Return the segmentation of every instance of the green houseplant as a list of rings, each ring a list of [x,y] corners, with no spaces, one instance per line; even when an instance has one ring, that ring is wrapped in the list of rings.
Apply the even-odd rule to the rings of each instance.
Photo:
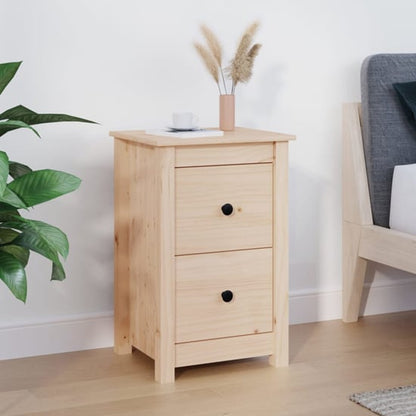
[[[35,171],[23,164],[10,160],[6,152],[0,150],[0,278],[11,291],[16,298],[26,302],[27,290],[26,268],[31,250],[52,261],[51,280],[65,280],[65,273],[61,260],[67,258],[69,246],[66,235],[58,228],[41,221],[34,220],[23,217],[20,210],[26,210],[39,204],[76,190],[80,184],[80,179],[73,175],[61,171],[46,169]],[[39,124],[66,121],[93,123],[92,121],[64,114],[39,114],[21,105],[5,110],[0,116],[0,137],[13,130],[23,128],[30,129],[40,138],[40,134],[31,126]],[[0,63],[0,95],[13,78],[20,66],[21,62]]]

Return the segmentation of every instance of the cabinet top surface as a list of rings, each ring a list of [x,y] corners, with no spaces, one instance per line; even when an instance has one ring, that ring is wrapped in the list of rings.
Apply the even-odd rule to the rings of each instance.
[[[256,143],[265,142],[284,142],[296,139],[293,135],[267,131],[236,127],[234,131],[224,132],[223,136],[204,137],[192,138],[180,138],[152,135],[146,134],[144,130],[111,131],[110,135],[117,139],[124,140],[146,145],[158,147],[199,145],[220,144]]]

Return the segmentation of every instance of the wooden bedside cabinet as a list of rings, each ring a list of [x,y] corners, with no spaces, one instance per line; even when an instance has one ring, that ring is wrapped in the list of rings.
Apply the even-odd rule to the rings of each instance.
[[[155,360],[155,379],[162,383],[175,381],[175,367],[267,355],[272,366],[288,365],[288,217],[287,196],[288,143],[294,136],[257,130],[237,128],[221,137],[190,138],[186,139],[147,135],[142,131],[124,131],[110,132],[115,139],[115,190],[115,353],[130,353],[135,347]]]

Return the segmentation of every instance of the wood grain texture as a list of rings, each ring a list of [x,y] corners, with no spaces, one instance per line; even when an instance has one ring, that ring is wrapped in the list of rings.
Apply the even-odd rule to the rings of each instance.
[[[352,103],[343,105],[343,220],[356,224],[365,225],[369,225],[373,224],[365,161],[361,131],[360,114],[360,104],[356,103]]]
[[[272,164],[259,164],[257,165],[241,165],[216,167],[176,168],[176,255],[253,248],[272,247]],[[227,216],[222,213],[221,208],[226,203],[232,204],[234,210],[232,215]]]
[[[163,384],[175,381],[175,368],[186,363],[207,362],[268,354],[274,366],[288,365],[288,303],[287,156],[289,135],[246,129],[236,129],[217,142],[208,137],[201,140],[171,141],[137,132],[117,132],[115,210],[116,247],[115,288],[115,342],[117,352],[130,352],[132,346],[154,359],[155,379]],[[220,294],[231,289],[234,297],[231,302],[224,302]],[[222,212],[221,206],[232,203],[233,211],[228,215]]]
[[[343,105],[343,162],[342,166],[343,178],[343,250],[343,322],[355,322],[358,318],[365,275],[367,264],[366,260],[359,257],[358,251],[360,243],[361,231],[362,226],[373,224],[370,199],[362,138],[360,115],[361,109],[359,103],[349,103]]]
[[[359,313],[367,265],[367,261],[359,256],[359,250],[362,226],[344,221],[343,224],[343,242],[342,246],[343,252],[343,313],[342,317],[344,322],[353,322],[357,321]]]
[[[129,158],[128,143],[120,140],[115,140],[114,143],[114,273],[115,277],[114,282],[114,308],[115,312],[114,337],[114,349],[117,354],[124,354],[132,352],[132,342],[130,334],[130,288],[129,257],[128,253],[129,247],[130,214],[129,191]]]
[[[155,359],[155,376],[159,382],[172,382],[174,378],[174,337],[175,313],[174,229],[175,210],[174,197],[174,148],[153,148],[127,142],[127,159],[123,169],[128,169],[128,177],[125,182],[128,186],[128,201],[123,202],[128,208],[128,258],[124,257],[126,272],[130,277],[130,337],[132,345],[149,356]],[[120,276],[115,274],[116,282]]]
[[[155,337],[159,327],[160,312],[159,307],[159,295],[158,291],[160,275],[160,245],[159,217],[160,207],[160,176],[157,150],[153,148],[134,144],[130,144],[129,151],[131,156],[130,185],[130,212],[129,231],[130,236],[129,245],[129,271],[131,278],[131,329],[133,346],[139,349],[150,357],[155,358]]]
[[[161,416],[183,415],[202,416],[223,415],[254,416],[371,416],[370,412],[347,399],[351,393],[414,383],[416,368],[416,311],[404,313],[363,317],[359,322],[346,325],[339,320],[290,326],[291,364],[288,368],[271,368],[264,357],[177,369],[176,385],[159,385],[153,381],[153,361],[136,350],[131,355],[116,356],[109,348],[4,361],[0,361],[0,415],[5,416],[134,416],[138,415]]]
[[[254,163],[264,163],[273,161],[273,143],[259,143],[257,144],[209,145],[203,146],[196,146],[178,147],[176,151],[176,167],[190,167],[199,166],[222,165],[228,165]]]
[[[171,146],[178,147],[182,146],[201,145],[226,144],[253,143],[260,143],[286,141],[294,140],[296,136],[280,133],[244,128],[240,127],[236,127],[234,131],[224,132],[224,136],[182,139],[163,136],[148,135],[143,131],[139,130],[125,131],[114,131],[110,132],[110,136],[120,139],[147,145],[158,147]]]
[[[359,249],[359,257],[377,262],[412,273],[416,274],[416,236],[390,229],[373,225],[374,226],[362,227]]]
[[[158,263],[159,267],[158,294],[159,321],[155,336],[156,347],[155,350],[155,379],[161,383],[171,383],[175,381],[175,330],[176,314],[175,305],[176,301],[175,296],[176,291],[175,286],[175,180],[174,172],[175,156],[175,148],[162,148],[157,150],[159,166],[158,170],[160,178],[160,184],[154,191],[159,192],[160,201],[157,221],[159,226],[158,235],[159,239],[158,244],[160,248]]]
[[[261,334],[249,335],[208,340],[204,341],[182,343],[176,345],[176,366],[180,367],[205,363],[218,362],[253,357],[269,355],[273,350],[273,337],[271,333],[263,333]]]
[[[373,225],[364,153],[360,120],[360,103],[352,103],[343,105],[343,321],[348,322],[353,322],[357,320],[359,311],[367,261],[370,260],[409,272],[416,273],[416,236]]]
[[[289,318],[289,301],[288,297],[289,285],[289,279],[288,248],[289,244],[288,219],[288,142],[284,143],[275,143],[274,153],[273,174],[273,203],[274,207],[273,212],[273,293],[273,324],[274,344],[273,353],[269,360],[270,364],[274,366],[287,366],[289,363],[289,342],[288,338]]]
[[[272,328],[272,249],[259,249],[195,255],[177,257],[176,262],[176,343],[266,332],[270,332]],[[220,294],[226,290],[233,291],[233,299],[229,302],[224,302]]]

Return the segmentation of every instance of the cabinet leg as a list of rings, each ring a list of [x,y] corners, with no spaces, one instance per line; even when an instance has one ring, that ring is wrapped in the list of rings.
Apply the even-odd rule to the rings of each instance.
[[[171,363],[163,362],[163,360],[157,359],[155,361],[155,381],[162,384],[174,383],[175,381],[175,368],[173,364]]]
[[[129,317],[127,308],[120,308],[119,301],[118,299],[115,299],[116,308],[115,308],[114,331],[114,353],[121,355],[132,354],[132,345],[130,341],[129,326]]]
[[[122,344],[116,345],[114,345],[114,352],[119,355],[124,355],[133,353],[132,352],[132,347],[130,344],[126,343]]]
[[[280,333],[275,336],[275,343],[276,341],[275,349],[275,353],[269,357],[269,364],[274,367],[284,367],[289,365],[289,353],[288,346],[289,348],[288,331],[288,324],[286,321],[284,325],[280,326],[281,330]]]
[[[132,353],[132,348],[130,332],[130,322],[129,299],[129,283],[128,279],[123,279],[119,276],[116,275],[114,293],[114,303],[115,307],[114,320],[114,352],[121,355],[124,354],[128,354]]]

